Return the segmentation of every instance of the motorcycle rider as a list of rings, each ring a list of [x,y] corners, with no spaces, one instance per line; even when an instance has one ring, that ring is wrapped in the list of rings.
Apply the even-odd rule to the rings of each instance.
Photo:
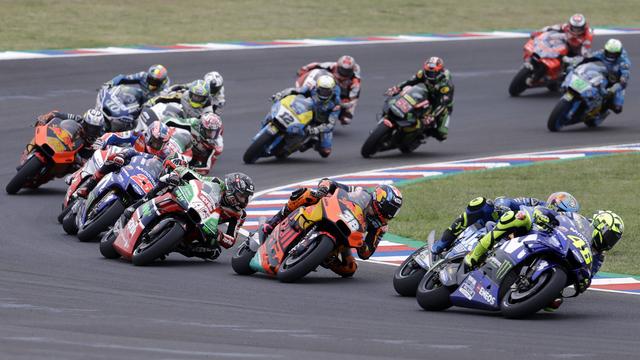
[[[156,121],[144,132],[130,131],[119,133],[109,133],[104,135],[99,143],[103,148],[110,145],[123,145],[127,146],[109,155],[100,169],[98,169],[84,185],[77,190],[78,197],[86,198],[89,193],[106,174],[115,171],[129,163],[132,157],[142,153],[146,153],[157,157],[163,159],[174,156],[180,156],[166,146],[171,138],[171,130],[166,125]]]
[[[569,51],[568,55],[562,60],[566,63],[570,63],[575,60],[575,56],[588,57],[592,45],[593,35],[593,31],[589,26],[586,18],[583,14],[577,13],[570,17],[568,22],[566,23],[547,26],[537,31],[532,32],[530,35],[532,39],[544,32],[551,31],[561,32],[565,34]]]
[[[227,223],[227,229],[225,233],[218,231],[214,234],[202,233],[208,237],[204,242],[196,244],[184,249],[180,249],[180,253],[188,257],[194,256],[209,260],[214,260],[221,254],[220,246],[228,250],[235,244],[238,232],[246,218],[246,208],[255,191],[253,180],[245,174],[237,172],[230,173],[221,178],[205,176],[199,174],[186,166],[184,162],[179,159],[166,159],[165,168],[172,169],[159,178],[158,185],[143,198],[126,209],[118,221],[124,226],[129,220],[134,212],[144,203],[162,192],[170,191],[177,186],[186,184],[191,180],[198,180],[215,184],[214,188],[220,190],[220,201],[219,206],[216,210],[220,216],[218,224]]]
[[[187,91],[176,91],[163,95],[156,96],[148,101],[146,105],[152,106],[158,103],[175,103],[180,104],[184,117],[199,117],[203,114],[209,112],[213,112],[213,110],[210,98],[209,87],[203,80],[197,80],[192,83]]]
[[[302,95],[309,98],[313,101],[313,121],[306,129],[307,134],[318,137],[318,142],[316,145],[316,149],[321,156],[325,158],[329,156],[332,148],[333,130],[340,113],[340,89],[337,85],[335,80],[332,76],[326,75],[322,75],[317,79],[315,87],[311,89],[305,86],[298,88],[289,88],[275,94],[271,97],[271,101],[277,101],[289,95]],[[305,151],[308,147],[300,150]],[[312,146],[312,143],[306,146]]]
[[[402,205],[402,196],[399,190],[393,185],[381,185],[370,191],[341,184],[325,177],[319,183],[315,191],[309,188],[299,188],[292,193],[286,205],[275,215],[261,226],[260,230],[263,238],[269,235],[277,225],[296,209],[302,206],[308,206],[318,203],[322,198],[335,192],[338,188],[361,196],[365,201],[363,208],[367,225],[367,234],[363,246],[357,249],[357,253],[360,258],[365,260],[372,256],[387,229],[387,223],[396,216]],[[335,250],[324,262],[323,266],[344,277],[351,277],[358,268],[350,249],[342,247]]]
[[[600,61],[605,65],[608,71],[608,86],[607,91],[609,96],[602,110],[604,112],[610,109],[617,114],[621,113],[623,108],[625,91],[630,77],[630,68],[631,64],[627,53],[619,39],[609,39],[605,44],[603,49],[595,52],[590,56],[585,58],[581,63]]]
[[[226,102],[224,91],[224,87],[223,78],[219,72],[215,71],[212,71],[204,75],[203,80],[208,86],[211,107],[213,112],[219,116],[222,116],[224,106]],[[168,93],[175,92],[183,92],[188,90],[194,82],[174,85],[168,88]]]
[[[190,132],[192,141],[191,148],[193,156],[190,162],[190,167],[202,175],[207,175],[224,149],[223,136],[224,129],[221,118],[217,114],[211,113],[205,113],[199,118],[190,118],[182,119],[170,117],[163,119],[163,122],[169,126],[186,129]]]
[[[467,228],[475,223],[484,224],[489,221],[498,221],[503,214],[509,211],[518,211],[521,206],[535,207],[540,205],[544,206],[558,198],[559,193],[553,193],[549,197],[546,203],[538,199],[529,197],[518,197],[514,198],[502,197],[498,197],[493,200],[482,197],[477,197],[470,201],[464,213],[458,216],[449,227],[443,232],[442,237],[433,244],[431,252],[436,255],[448,250],[458,236]],[[564,209],[570,209],[567,205]],[[568,199],[572,198],[569,193]],[[576,200],[576,206],[579,208]],[[577,211],[574,206],[573,210]]]
[[[352,56],[347,55],[343,55],[335,62],[312,62],[300,68],[297,72],[297,76],[301,76],[310,71],[316,69],[323,69],[331,72],[337,81],[341,91],[341,111],[339,117],[340,122],[344,125],[349,124],[353,118],[354,112],[359,99],[361,82],[360,67]]]
[[[416,85],[420,83],[424,83],[428,92],[428,97],[435,110],[430,114],[426,114],[427,117],[434,117],[422,119],[426,124],[431,123],[431,119],[436,121],[436,128],[429,126],[425,127],[425,135],[434,137],[439,141],[447,140],[450,118],[453,108],[453,102],[454,88],[451,77],[450,71],[444,67],[444,63],[442,59],[438,57],[432,57],[424,62],[423,68],[416,73],[412,78],[388,89],[385,94],[391,96],[398,94],[403,87]]]
[[[77,153],[76,162],[76,166],[81,166],[92,156],[96,139],[104,133],[105,124],[105,120],[102,112],[95,109],[89,109],[82,116],[76,114],[66,113],[55,110],[49,112],[38,116],[34,126],[39,126],[44,125],[55,119],[75,121],[83,127],[80,135],[84,141],[84,147]],[[29,145],[23,153],[22,159],[27,159]]]
[[[143,92],[145,101],[153,97],[158,95],[163,91],[165,91],[170,83],[167,70],[163,65],[157,64],[151,66],[146,72],[144,71],[127,75],[122,74],[118,75],[105,84],[105,85],[109,87],[126,84],[134,84],[139,86]]]

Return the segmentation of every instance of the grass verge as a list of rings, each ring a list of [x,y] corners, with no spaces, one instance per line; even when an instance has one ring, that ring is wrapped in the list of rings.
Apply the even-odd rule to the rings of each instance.
[[[0,50],[56,49],[150,44],[159,45],[186,42],[203,42],[358,36],[409,33],[439,33],[504,29],[534,29],[546,25],[565,21],[574,12],[583,12],[594,26],[638,26],[637,0],[616,0],[614,10],[610,2],[599,0],[565,1],[545,0],[530,1],[524,0],[433,0],[426,2],[422,0],[331,0],[321,1],[301,0],[296,2],[281,0],[200,0],[180,1],[168,0],[106,1],[84,0],[0,0]]]
[[[640,184],[640,154],[623,154],[537,164],[533,165],[462,173],[458,175],[438,178],[401,187],[405,203],[399,217],[390,223],[390,232],[405,237],[424,240],[431,229],[436,229],[439,234],[463,211],[468,201],[478,196],[493,198],[500,196],[530,196],[545,200],[550,193],[557,191],[569,191],[580,201],[583,215],[590,216],[595,210],[602,209],[612,210],[620,215],[625,223],[625,231],[623,239],[607,256],[603,269],[605,271],[629,274],[640,274],[640,264],[637,260],[640,256],[640,194],[637,189]]]

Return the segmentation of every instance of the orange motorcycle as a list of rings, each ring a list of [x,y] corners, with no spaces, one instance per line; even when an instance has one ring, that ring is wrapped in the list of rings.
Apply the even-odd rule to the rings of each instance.
[[[36,188],[56,177],[62,177],[74,171],[76,154],[83,148],[84,142],[80,135],[82,129],[81,125],[72,120],[61,120],[56,118],[46,124],[36,126],[34,139],[27,145],[17,172],[6,186],[6,193],[15,194],[22,188]]]
[[[323,263],[333,254],[344,248],[357,248],[362,247],[367,226],[364,211],[369,195],[363,191],[350,193],[338,188],[334,194],[323,198],[315,205],[299,208],[278,224],[266,239],[260,239],[259,231],[240,245],[232,259],[232,267],[239,275],[248,275],[259,272],[274,276],[283,282],[293,282],[303,277]]]

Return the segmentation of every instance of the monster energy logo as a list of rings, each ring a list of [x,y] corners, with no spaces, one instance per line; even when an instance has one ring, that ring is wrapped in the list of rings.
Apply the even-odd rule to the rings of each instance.
[[[504,260],[506,261],[503,261],[499,268],[497,269],[496,274],[497,278],[500,279],[504,278],[508,272],[513,266],[508,260]]]

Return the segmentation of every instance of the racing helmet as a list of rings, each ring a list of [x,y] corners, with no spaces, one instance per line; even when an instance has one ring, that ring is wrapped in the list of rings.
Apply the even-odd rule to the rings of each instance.
[[[444,69],[444,63],[442,59],[438,57],[432,57],[424,62],[423,67],[424,74],[427,80],[431,82],[434,82],[438,80],[439,76],[443,73]]]
[[[213,96],[217,95],[223,86],[223,78],[220,73],[219,74],[217,71],[213,71],[208,73],[204,75],[204,81],[209,87],[209,93]]]
[[[327,75],[322,75],[318,77],[316,83],[315,96],[319,101],[323,102],[327,102],[333,97],[334,93],[334,89],[336,86],[336,82],[333,76]]]
[[[104,133],[105,124],[105,120],[104,116],[102,112],[96,109],[89,109],[84,113],[83,118],[82,126],[84,131],[84,138],[88,141],[92,142]]]
[[[224,178],[225,190],[223,198],[223,205],[231,207],[239,211],[240,210],[246,208],[255,190],[252,179],[248,176],[240,172],[228,173]]]
[[[203,138],[206,145],[213,146],[217,137],[223,132],[223,126],[221,118],[217,115],[213,113],[205,113],[201,115],[201,122],[199,128],[199,135]]]
[[[202,80],[197,80],[190,86],[187,94],[189,103],[193,108],[202,108],[207,102],[209,98],[209,94],[208,85]]]
[[[624,224],[620,216],[610,211],[597,211],[592,218],[592,224],[594,228],[592,235],[592,244],[595,249],[599,251],[607,251],[613,248],[613,247],[622,237],[624,230]]]
[[[547,200],[547,208],[554,210],[558,212],[577,212],[580,210],[580,206],[576,198],[572,195],[566,192],[555,192],[550,195]]]
[[[336,66],[336,76],[343,78],[348,79],[352,78],[354,74],[355,61],[353,57],[348,55],[344,55],[337,59]]]
[[[168,143],[171,137],[168,126],[163,123],[159,121],[154,121],[147,129],[145,135],[145,139],[146,147],[156,151],[158,151],[162,149],[166,143]]]
[[[394,185],[380,185],[374,189],[372,205],[374,212],[380,221],[386,224],[390,220],[394,218],[398,213],[402,205],[402,194]]]
[[[617,39],[612,38],[607,41],[604,46],[604,50],[605,60],[612,63],[615,63],[621,55],[623,48],[621,41]]]
[[[576,37],[581,37],[586,33],[587,27],[587,23],[586,18],[583,14],[577,13],[570,17],[568,24],[569,24],[568,31],[570,34]]]
[[[168,81],[167,69],[162,65],[157,64],[151,66],[148,70],[146,80],[148,87],[149,91],[155,91],[159,88],[162,88],[164,84]]]

